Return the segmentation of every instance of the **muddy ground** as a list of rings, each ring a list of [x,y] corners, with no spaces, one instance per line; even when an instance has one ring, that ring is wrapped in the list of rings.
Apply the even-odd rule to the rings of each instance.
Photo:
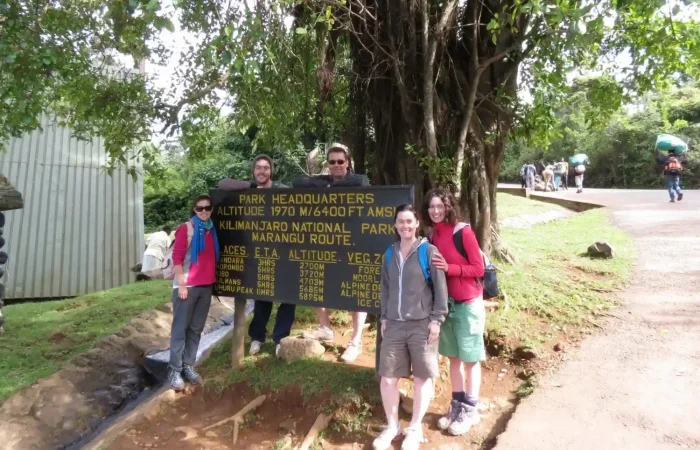
[[[148,415],[139,425],[127,430],[104,449],[115,450],[128,450],[138,448],[161,448],[189,450],[232,448],[233,424],[225,424],[207,431],[202,430],[208,426],[233,415],[260,394],[240,383],[227,388],[221,395],[204,386],[190,395],[179,395],[177,400]],[[523,372],[540,371],[555,365],[574,340],[559,345],[564,351],[553,351],[534,361],[516,361],[504,358],[492,358],[484,363],[481,403],[482,421],[465,436],[452,437],[438,430],[435,425],[440,415],[444,413],[451,397],[451,388],[446,363],[441,362],[442,377],[436,382],[436,394],[424,422],[426,442],[421,448],[428,450],[492,448],[495,443],[495,438],[503,429],[519,400],[516,392],[523,382],[517,375]],[[302,441],[319,413],[328,402],[331,393],[327,391],[305,400],[298,387],[287,387],[276,393],[264,392],[268,397],[261,407],[249,416],[240,432],[236,449],[249,450],[282,450],[284,442],[289,441],[287,448],[291,449]],[[362,421],[362,429],[351,432],[343,429],[338,423],[332,424],[313,448],[329,450],[371,449],[372,440],[378,435],[385,421],[381,403],[371,407],[371,416]],[[358,368],[375,366],[374,341],[365,338],[364,352],[353,365]],[[343,349],[350,336],[340,337],[343,330],[337,330],[339,352]],[[327,351],[323,358],[338,364],[338,353]],[[402,380],[402,389],[412,398],[410,380]],[[411,415],[401,410],[402,425],[407,425]],[[395,449],[400,449],[400,443],[395,443]]]

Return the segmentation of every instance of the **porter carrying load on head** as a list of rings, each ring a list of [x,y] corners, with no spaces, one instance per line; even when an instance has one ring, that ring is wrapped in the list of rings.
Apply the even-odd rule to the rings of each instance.
[[[663,174],[665,182],[670,198],[671,203],[676,202],[676,196],[678,201],[683,200],[683,193],[681,187],[681,177],[687,162],[685,158],[685,153],[687,150],[687,144],[674,136],[668,135],[661,135],[657,138],[656,147],[656,162],[663,167]],[[660,150],[669,151],[665,157],[660,152]]]

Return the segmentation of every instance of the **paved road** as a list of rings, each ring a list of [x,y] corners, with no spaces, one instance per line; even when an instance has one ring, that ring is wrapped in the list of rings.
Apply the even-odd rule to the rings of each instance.
[[[589,190],[580,195],[573,191],[553,194],[605,204],[611,208],[616,225],[633,236],[637,254],[633,283],[622,295],[625,306],[616,311],[603,332],[584,341],[579,349],[568,354],[568,359],[555,374],[545,377],[535,392],[518,407],[506,430],[498,439],[497,450],[535,449],[540,450],[676,449],[683,448],[700,449],[700,191],[687,191],[683,201],[671,205],[665,191]]]

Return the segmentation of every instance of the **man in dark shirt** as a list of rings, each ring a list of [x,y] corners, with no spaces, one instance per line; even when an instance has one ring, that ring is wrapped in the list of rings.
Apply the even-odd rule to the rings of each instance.
[[[219,182],[218,188],[225,191],[240,190],[251,188],[287,188],[287,186],[272,181],[274,165],[272,159],[268,156],[263,154],[256,157],[253,161],[253,182],[235,180],[231,178],[227,178]],[[266,329],[272,312],[272,302],[255,299],[253,311],[253,318],[249,326],[248,333],[252,341],[250,347],[249,354],[254,355],[258,353],[266,337]],[[281,339],[290,335],[295,318],[295,304],[281,303],[278,308],[272,339],[276,345],[275,354],[279,353]]]
[[[347,146],[335,143],[329,148],[326,160],[330,175],[303,176],[294,180],[293,187],[317,187],[321,188],[330,187],[357,187],[370,186],[368,178],[363,175],[353,174],[350,170],[350,156]],[[361,339],[363,327],[367,316],[367,312],[352,312],[353,332],[351,340],[341,358],[344,362],[353,362],[362,351]],[[326,308],[316,308],[315,311],[320,324],[317,330],[304,333],[304,337],[329,343],[334,343],[334,333],[331,328],[330,317],[330,311]]]

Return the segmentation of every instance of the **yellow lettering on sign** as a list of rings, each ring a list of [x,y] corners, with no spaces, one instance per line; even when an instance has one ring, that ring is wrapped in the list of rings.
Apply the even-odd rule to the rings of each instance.
[[[264,247],[265,248],[255,247],[255,258],[266,258],[277,259],[279,258],[278,254],[277,249]]]
[[[352,246],[351,237],[350,235],[332,234],[309,234],[309,243],[312,244],[319,245]]]
[[[367,217],[374,217],[393,218],[394,214],[394,208],[389,206],[383,207],[378,207],[368,207],[366,211]]]
[[[257,242],[276,243],[283,243],[302,244],[306,242],[306,237],[304,234],[296,233],[284,233],[264,232],[266,233],[258,232],[252,232],[252,240]]]
[[[222,255],[233,256],[240,256],[244,257],[248,256],[248,254],[245,246],[237,245],[225,245],[222,250]]]
[[[238,206],[221,206],[217,207],[217,215],[225,217],[228,216],[239,216],[243,215],[248,216],[264,216],[264,206],[248,206],[240,205]],[[221,226],[223,222],[220,222],[220,228]],[[223,229],[229,229],[228,227]]]
[[[390,235],[394,234],[394,228],[393,224],[379,223],[380,224],[368,223],[362,223],[361,226],[361,233],[364,234],[377,234],[377,235],[381,234]]]
[[[265,196],[262,194],[240,194],[239,198],[241,202],[241,203],[250,204],[265,204]]]

